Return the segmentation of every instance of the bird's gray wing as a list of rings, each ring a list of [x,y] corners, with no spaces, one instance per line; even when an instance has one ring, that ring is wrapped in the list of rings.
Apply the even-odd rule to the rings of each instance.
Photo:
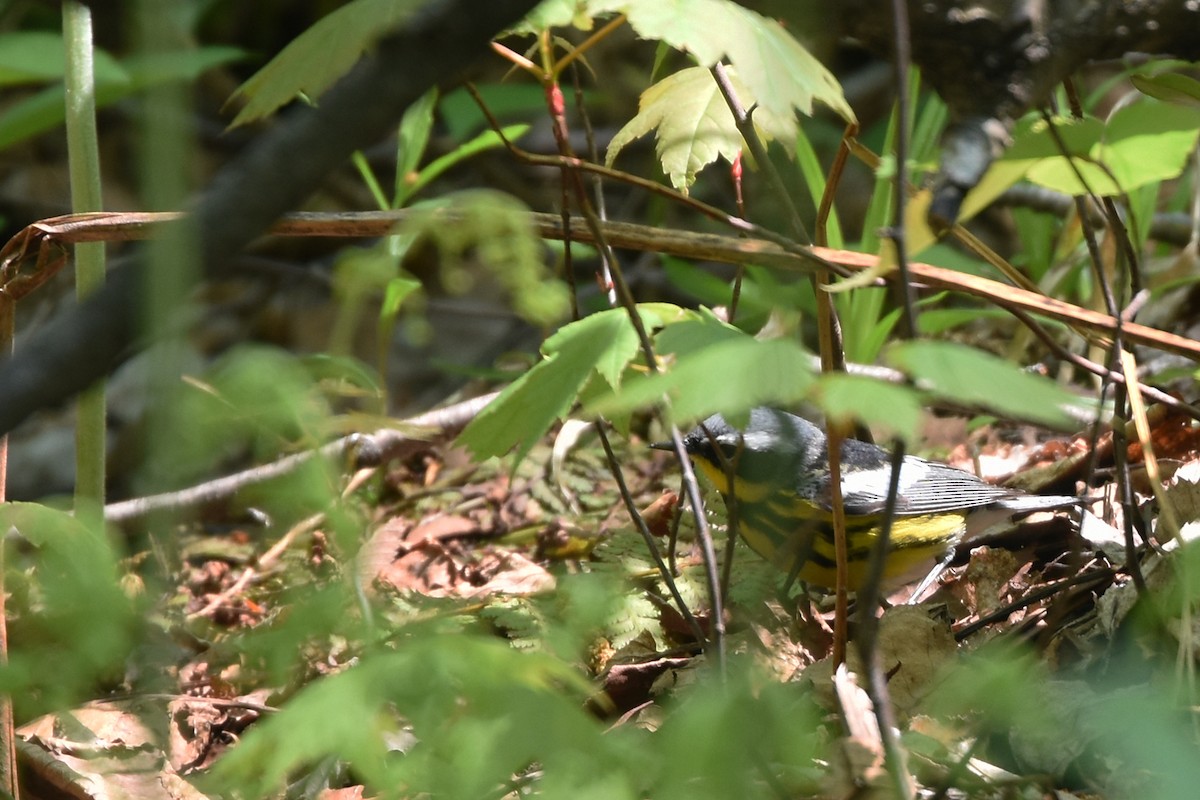
[[[896,513],[904,515],[919,515],[966,509],[986,505],[1017,496],[1015,491],[988,484],[970,473],[943,464],[909,456],[903,460],[900,472]],[[847,513],[852,515],[880,513],[884,510],[891,477],[890,464],[884,464],[868,469],[862,469],[843,474],[842,479],[843,502]]]

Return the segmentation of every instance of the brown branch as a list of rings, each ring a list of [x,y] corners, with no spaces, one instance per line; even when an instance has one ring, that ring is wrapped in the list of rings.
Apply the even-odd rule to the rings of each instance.
[[[774,242],[616,222],[601,222],[604,237],[612,247],[657,252],[685,258],[736,264],[754,264],[807,274],[825,267],[843,275],[874,268],[877,256],[814,246],[793,252]],[[909,263],[913,280],[930,288],[960,292],[1105,335],[1112,335],[1119,325],[1111,316],[1003,283],[918,262]],[[148,237],[157,216],[111,214],[53,218],[30,226],[12,241],[27,235],[39,237],[54,245],[85,241],[126,241]],[[403,211],[330,214],[298,213],[285,216],[270,232],[277,235],[339,237],[375,237],[389,234],[395,226],[421,212]],[[1129,342],[1200,360],[1200,342],[1144,325],[1128,323],[1121,326],[1122,335]],[[565,236],[559,215],[534,213],[528,216],[539,237],[558,240]],[[571,217],[570,238],[594,245],[594,234],[583,219]],[[452,225],[456,220],[452,211],[437,211]],[[2,253],[16,252],[19,248],[6,246]],[[10,267],[0,260],[0,271]]]
[[[416,451],[437,439],[453,436],[468,424],[498,393],[490,393],[443,408],[433,410],[400,422],[393,428],[382,429],[370,434],[355,433],[338,439],[319,448],[286,456],[274,462],[258,466],[180,490],[113,503],[105,507],[105,520],[120,523],[161,511],[180,510],[233,497],[243,489],[291,474],[314,458],[322,457],[327,459],[348,458],[354,467],[377,466]]]

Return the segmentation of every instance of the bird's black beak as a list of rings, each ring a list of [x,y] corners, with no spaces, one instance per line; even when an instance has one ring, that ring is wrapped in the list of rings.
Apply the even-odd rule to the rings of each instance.
[[[670,451],[674,449],[674,444],[670,441],[661,441],[659,442],[654,442],[649,444],[649,448],[659,450]]]

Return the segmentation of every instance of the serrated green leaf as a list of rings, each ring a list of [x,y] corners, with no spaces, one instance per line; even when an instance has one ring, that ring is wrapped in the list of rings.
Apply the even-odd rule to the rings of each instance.
[[[823,102],[847,121],[856,119],[835,77],[785,29],[777,22],[728,0],[593,0],[588,7],[593,13],[618,12],[626,14],[630,24],[640,37],[662,41],[693,56],[702,67],[710,67],[723,58],[728,58],[762,108],[781,116],[791,116],[794,110],[811,116],[814,99]]]
[[[410,18],[423,4],[423,0],[354,0],[316,22],[234,92],[231,100],[242,98],[248,100],[231,124],[231,128],[264,118],[302,94],[315,99],[346,73],[369,47]]]
[[[728,48],[728,57],[764,108],[783,115],[794,109],[807,116],[812,116],[814,100],[822,102],[847,122],[856,122],[856,116],[844,97],[841,85],[829,70],[776,21],[759,15],[746,8],[737,7],[746,19],[746,32],[759,35],[731,38]]]
[[[719,156],[731,162],[741,150],[741,137],[711,75],[703,68],[689,68],[671,75],[646,90],[640,98],[638,114],[617,132],[610,142],[606,155],[606,164],[611,167],[622,149],[631,142],[652,131],[657,130],[656,152],[663,170],[677,189],[685,190],[694,182],[696,174]]]
[[[542,346],[545,358],[508,387],[476,416],[459,437],[459,443],[469,448],[478,459],[502,455],[516,447],[516,462],[522,460],[534,443],[547,432],[554,422],[566,415],[592,373],[600,372],[612,384],[617,384],[624,368],[637,352],[637,337],[623,309],[613,309],[591,315],[563,327]],[[648,325],[656,321],[652,314],[644,312]]]
[[[643,92],[639,102],[639,113],[614,136],[607,149],[606,162],[610,167],[625,145],[651,131],[656,131],[656,151],[664,171],[678,190],[686,190],[694,181],[697,173],[720,157],[731,163],[742,150],[743,142],[727,104],[708,68],[691,67],[672,74]],[[796,125],[793,114],[776,115],[764,109],[754,115],[756,126],[765,139],[795,137]],[[747,106],[754,105],[756,99],[731,69],[730,76],[736,92]]]
[[[602,731],[580,702],[590,688],[580,675],[564,662],[536,653],[515,651],[500,640],[469,636],[429,636],[411,638],[398,652],[366,657],[354,666],[304,688],[291,699],[285,709],[254,728],[209,777],[213,784],[258,797],[271,793],[293,769],[331,755],[351,763],[356,773],[373,786],[404,786],[419,792],[451,797],[480,797],[534,760],[548,762],[556,773],[566,771],[562,761],[569,748],[552,746],[557,741],[586,742],[589,752],[603,752]],[[410,722],[424,754],[421,758],[395,759],[388,742],[400,739],[398,714]]]
[[[94,697],[96,676],[120,674],[134,645],[133,636],[140,610],[122,591],[117,581],[117,556],[108,537],[100,529],[90,527],[68,513],[35,503],[0,503],[0,526],[11,543],[15,530],[25,542],[20,551],[25,568],[20,582],[24,590],[13,605],[22,610],[6,612],[14,619],[33,617],[32,635],[15,638],[4,662],[0,664],[0,693],[21,698],[25,713],[75,707],[87,697]],[[71,652],[71,658],[57,661],[64,652]]]
[[[1046,378],[1026,372],[1014,365],[991,354],[962,345],[948,342],[915,341],[895,345],[885,352],[885,361],[890,365],[912,376],[919,388],[958,403],[990,410],[1002,416],[1033,421],[1064,430],[1074,428],[1074,417],[1068,410],[1082,408],[1082,400]]]

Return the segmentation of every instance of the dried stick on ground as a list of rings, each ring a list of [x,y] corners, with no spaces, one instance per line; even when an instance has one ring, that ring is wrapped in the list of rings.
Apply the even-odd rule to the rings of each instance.
[[[460,431],[499,393],[490,393],[443,408],[430,411],[399,423],[395,428],[382,429],[370,434],[353,434],[339,438],[319,448],[287,456],[275,461],[180,490],[108,504],[105,509],[105,520],[115,523],[127,522],[158,511],[180,510],[229,498],[243,489],[291,474],[315,457],[334,459],[352,456],[355,467],[375,466],[404,456],[413,449],[427,446],[429,442],[450,438]]]

